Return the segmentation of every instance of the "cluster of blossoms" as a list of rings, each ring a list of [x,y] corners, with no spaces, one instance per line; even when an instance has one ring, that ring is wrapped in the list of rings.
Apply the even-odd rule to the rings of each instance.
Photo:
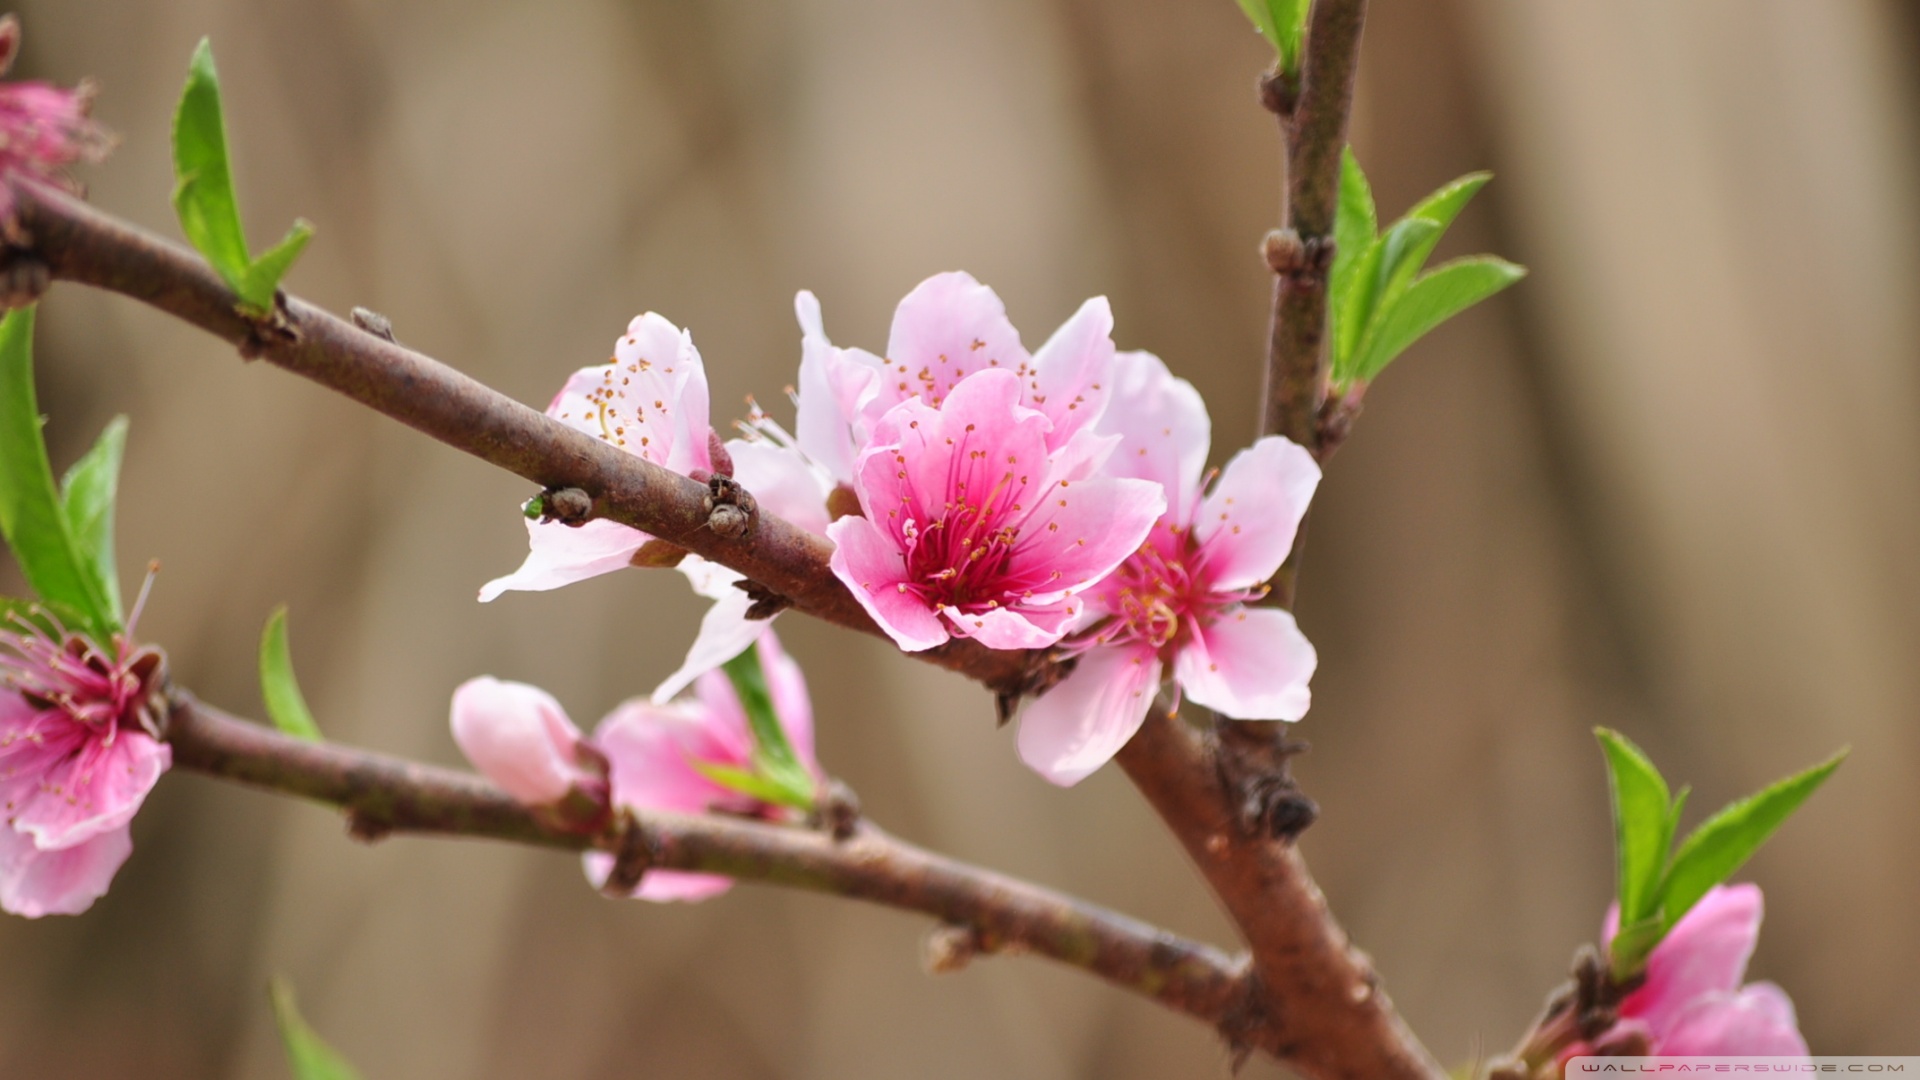
[[[584,796],[589,805],[604,803],[638,812],[721,813],[783,821],[799,813],[794,806],[745,793],[722,778],[752,771],[756,748],[745,706],[728,675],[709,669],[694,680],[693,692],[662,703],[636,698],[618,706],[602,720],[590,738],[583,735],[552,696],[537,687],[485,677],[468,680],[452,695],[451,724],[456,743],[479,770],[524,804],[562,814],[568,799]],[[776,719],[802,765],[816,783],[823,778],[814,755],[810,699],[799,666],[783,652],[770,628],[763,627],[754,648]],[[706,899],[730,888],[729,878],[671,871],[647,872],[632,895],[654,901]],[[597,887],[605,885],[614,858],[600,852],[584,856],[587,874]]]
[[[52,614],[37,610],[10,613],[0,624],[0,803],[5,807],[0,825],[0,909],[27,917],[80,913],[106,892],[114,874],[131,853],[130,823],[150,790],[171,764],[171,749],[157,738],[162,707],[157,698],[163,660],[158,650],[133,648],[121,636],[110,650],[66,630]]]
[[[1591,1044],[1578,1043],[1561,1054],[1560,1061],[1585,1054],[1690,1056],[1737,1055],[1806,1057],[1810,1051],[1798,1030],[1794,1007],[1782,988],[1768,981],[1741,985],[1757,941],[1763,913],[1763,896],[1757,885],[1714,886],[1672,929],[1648,957],[1643,982],[1620,1002],[1618,1022]],[[1603,946],[1610,943],[1618,925],[1618,905],[1609,911],[1603,930]]]
[[[1024,761],[1050,781],[1073,784],[1108,761],[1142,724],[1168,674],[1187,697],[1236,719],[1298,720],[1307,710],[1315,653],[1285,611],[1250,606],[1285,559],[1320,474],[1311,454],[1274,436],[1235,456],[1209,492],[1204,479],[1210,423],[1197,393],[1150,354],[1117,352],[1106,300],[1087,301],[1036,353],[1027,351],[994,292],[961,272],[923,281],[897,307],[885,356],[832,344],[811,293],[796,298],[803,344],[792,435],[758,410],[720,453],[708,420],[705,372],[688,335],[652,313],[635,320],[608,363],[577,372],[547,410],[549,415],[666,468],[698,478],[725,468],[764,508],[833,542],[832,570],[902,650],[923,651],[960,636],[995,649],[1054,649],[1076,668],[1026,711],[1017,743]],[[521,569],[484,587],[483,601],[512,589],[549,589],[632,564],[649,537],[625,525],[595,520],[579,528],[530,521],[531,551]],[[693,556],[678,563],[698,591],[715,600],[683,667],[654,695],[656,705],[758,639],[738,575]]]

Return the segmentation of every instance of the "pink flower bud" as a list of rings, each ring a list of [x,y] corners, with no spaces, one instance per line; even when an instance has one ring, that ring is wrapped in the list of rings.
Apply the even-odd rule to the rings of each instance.
[[[573,787],[596,779],[583,765],[581,735],[556,700],[538,687],[482,676],[463,683],[453,694],[450,723],[455,741],[478,770],[521,803],[544,806],[561,801]]]

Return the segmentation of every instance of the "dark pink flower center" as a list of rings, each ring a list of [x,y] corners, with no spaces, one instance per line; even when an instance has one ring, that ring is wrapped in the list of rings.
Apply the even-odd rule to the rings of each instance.
[[[1265,587],[1238,591],[1214,591],[1206,569],[1206,551],[1192,543],[1189,529],[1162,521],[1147,541],[1103,583],[1107,606],[1117,618],[1097,636],[1101,643],[1137,643],[1147,645],[1164,656],[1196,627],[1207,627],[1229,609],[1266,594]]]

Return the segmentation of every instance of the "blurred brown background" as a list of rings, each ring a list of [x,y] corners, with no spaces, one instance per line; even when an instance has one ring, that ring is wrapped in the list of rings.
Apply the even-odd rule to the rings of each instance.
[[[1920,387],[1920,176],[1914,12],[1895,0],[1375,0],[1354,135],[1386,213],[1475,167],[1499,172],[1444,251],[1493,250],[1531,265],[1531,279],[1417,346],[1376,388],[1355,438],[1333,463],[1314,522],[1300,614],[1323,655],[1301,776],[1326,813],[1304,842],[1330,898],[1431,1048],[1450,1062],[1507,1046],[1599,920],[1612,879],[1595,723],[1626,729],[1707,809],[1851,742],[1847,768],[1744,874],[1767,887],[1770,919],[1754,969],[1790,989],[1818,1052],[1920,1052],[1920,792]],[[694,329],[723,419],[751,392],[776,405],[799,357],[792,292],[816,289],[836,340],[880,348],[894,301],[927,273],[965,267],[998,289],[1034,346],[1088,294],[1113,297],[1121,346],[1153,349],[1200,386],[1215,413],[1218,460],[1250,430],[1268,281],[1254,248],[1276,213],[1277,143],[1250,90],[1264,51],[1230,1],[569,0],[564,3],[335,0],[35,0],[25,5],[24,75],[102,84],[96,114],[123,137],[112,160],[85,172],[97,204],[172,236],[166,126],[193,42],[211,33],[226,82],[244,212],[261,247],[299,213],[321,230],[290,287],[338,311],[360,303],[390,314],[401,338],[535,404],[648,308]],[[753,886],[699,907],[601,901],[568,858],[471,842],[350,843],[334,814],[180,774],[155,792],[114,892],[81,919],[0,920],[0,1076],[283,1077],[262,986],[289,974],[313,1022],[375,1079],[449,1077],[1223,1077],[1226,1055],[1201,1027],[1039,961],[995,960],[934,980],[917,966],[923,919]],[[477,607],[474,589],[522,558],[521,483],[124,300],[62,285],[44,303],[41,375],[56,461],[69,461],[113,412],[134,417],[120,528],[123,566],[165,561],[144,630],[203,697],[257,715],[253,645],[269,607],[287,600],[302,680],[332,736],[451,764],[445,705],[454,684],[481,671],[545,684],[586,724],[674,667],[701,608],[676,575],[637,573]],[[1065,793],[1022,770],[982,691],[797,616],[780,624],[815,686],[824,756],[886,825],[915,839],[1224,943],[1230,933],[1158,824],[1112,769]]]

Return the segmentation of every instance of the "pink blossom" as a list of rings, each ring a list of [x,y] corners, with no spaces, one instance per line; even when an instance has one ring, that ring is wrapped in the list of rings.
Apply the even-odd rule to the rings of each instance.
[[[1699,1055],[1805,1056],[1810,1052],[1798,1029],[1792,1002],[1778,986],[1768,982],[1741,984],[1756,942],[1763,914],[1763,896],[1757,885],[1714,886],[1672,929],[1648,957],[1644,982],[1621,1001],[1619,1025],[1598,1041],[1608,1043],[1627,1030],[1645,1034],[1649,1054],[1676,1056]],[[1608,912],[1602,943],[1609,943],[1618,925],[1617,905]],[[1583,1043],[1564,1053],[1563,1059],[1590,1051]]]
[[[104,157],[111,140],[88,116],[92,91],[87,83],[69,91],[43,82],[0,83],[0,175],[24,174],[70,187],[63,170],[81,161],[96,161]],[[9,69],[17,53],[20,34],[17,21],[10,15],[0,19],[0,76]],[[12,213],[12,192],[0,183],[0,216]]]
[[[171,749],[155,737],[160,715],[156,698],[162,659],[155,649],[136,649],[120,638],[110,653],[61,628],[51,616],[38,611],[0,621],[0,798],[6,814],[0,829],[0,909],[29,917],[83,912],[106,891],[115,873],[131,852],[130,823],[148,793],[171,762]]]
[[[733,479],[753,495],[761,512],[773,514],[796,526],[824,537],[828,527],[826,500],[832,485],[829,476],[796,448],[791,437],[757,410],[748,423],[752,438],[728,440],[726,446],[734,465]],[[736,585],[746,580],[742,574],[696,556],[687,556],[676,566],[698,594],[714,601],[702,619],[699,632],[682,665],[655,690],[651,700],[662,705],[692,683],[699,674],[712,669],[741,654],[757,640],[769,622],[746,617],[753,601]]]
[[[588,790],[600,781],[591,764],[595,755],[583,750],[584,739],[558,702],[549,693],[530,685],[482,676],[463,683],[454,693],[451,705],[451,728],[454,739],[470,762],[484,775],[523,804],[540,805],[557,803],[576,787]]]
[[[727,675],[711,669],[695,679],[693,695],[663,704],[634,698],[615,709],[595,731],[595,742],[607,759],[614,803],[634,810],[692,814],[716,812],[778,820],[792,816],[793,810],[759,800],[727,787],[701,771],[701,765],[744,770],[752,767],[754,745],[745,711]],[[815,757],[812,713],[806,685],[798,664],[785,654],[771,630],[764,630],[756,644],[775,714],[801,764],[818,779],[822,774]],[[732,881],[722,875],[650,870],[633,895],[650,901],[699,900],[728,890]],[[605,881],[612,867],[612,856],[595,852],[586,856],[587,875],[598,885]]]
[[[864,516],[844,517],[830,525],[833,570],[880,625],[907,652],[935,647],[955,635],[974,638],[991,648],[1036,648],[1057,642],[1080,611],[1079,593],[1107,575],[1139,545],[1166,504],[1158,485],[1144,480],[1085,475],[1086,460],[1075,451],[1092,443],[1084,438],[1058,453],[1048,440],[1053,424],[1045,414],[1020,404],[1025,378],[1013,371],[988,369],[954,384],[936,407],[909,397],[875,422],[872,441],[856,462],[855,488]]]
[[[1049,449],[1058,450],[1098,419],[1110,389],[1108,377],[1114,356],[1111,313],[1105,297],[1090,298],[1035,354],[1028,354],[996,294],[966,273],[950,271],[926,279],[897,305],[885,358],[862,350],[835,348],[825,336],[818,300],[805,290],[796,296],[796,310],[804,335],[795,427],[799,448],[841,484],[852,485],[859,455],[869,445],[879,418],[904,401],[917,399],[936,409],[965,377],[984,370],[1006,370],[1019,377],[1020,404],[1045,414],[1051,424],[1045,436]]]
[[[683,476],[711,470],[708,387],[701,359],[688,334],[657,314],[649,313],[633,319],[608,363],[581,369],[572,376],[546,410],[547,415]],[[518,571],[487,583],[480,591],[480,601],[488,602],[508,590],[549,590],[629,566],[635,553],[650,538],[646,533],[613,521],[595,519],[575,528],[556,522],[527,521],[530,553]]]
[[[1098,428],[1121,439],[1104,471],[1155,482],[1167,491],[1166,508],[1147,539],[1111,576],[1086,593],[1085,633],[1074,642],[1082,651],[1074,671],[1025,710],[1017,742],[1024,761],[1055,784],[1073,785],[1106,763],[1137,731],[1169,670],[1188,697],[1233,719],[1297,721],[1308,710],[1316,654],[1287,611],[1249,606],[1285,560],[1321,474],[1306,450],[1280,437],[1265,437],[1232,458],[1210,492],[1202,488],[1211,427],[1204,405],[1190,383],[1172,376],[1158,357],[1126,352],[1117,359],[1113,396]]]

